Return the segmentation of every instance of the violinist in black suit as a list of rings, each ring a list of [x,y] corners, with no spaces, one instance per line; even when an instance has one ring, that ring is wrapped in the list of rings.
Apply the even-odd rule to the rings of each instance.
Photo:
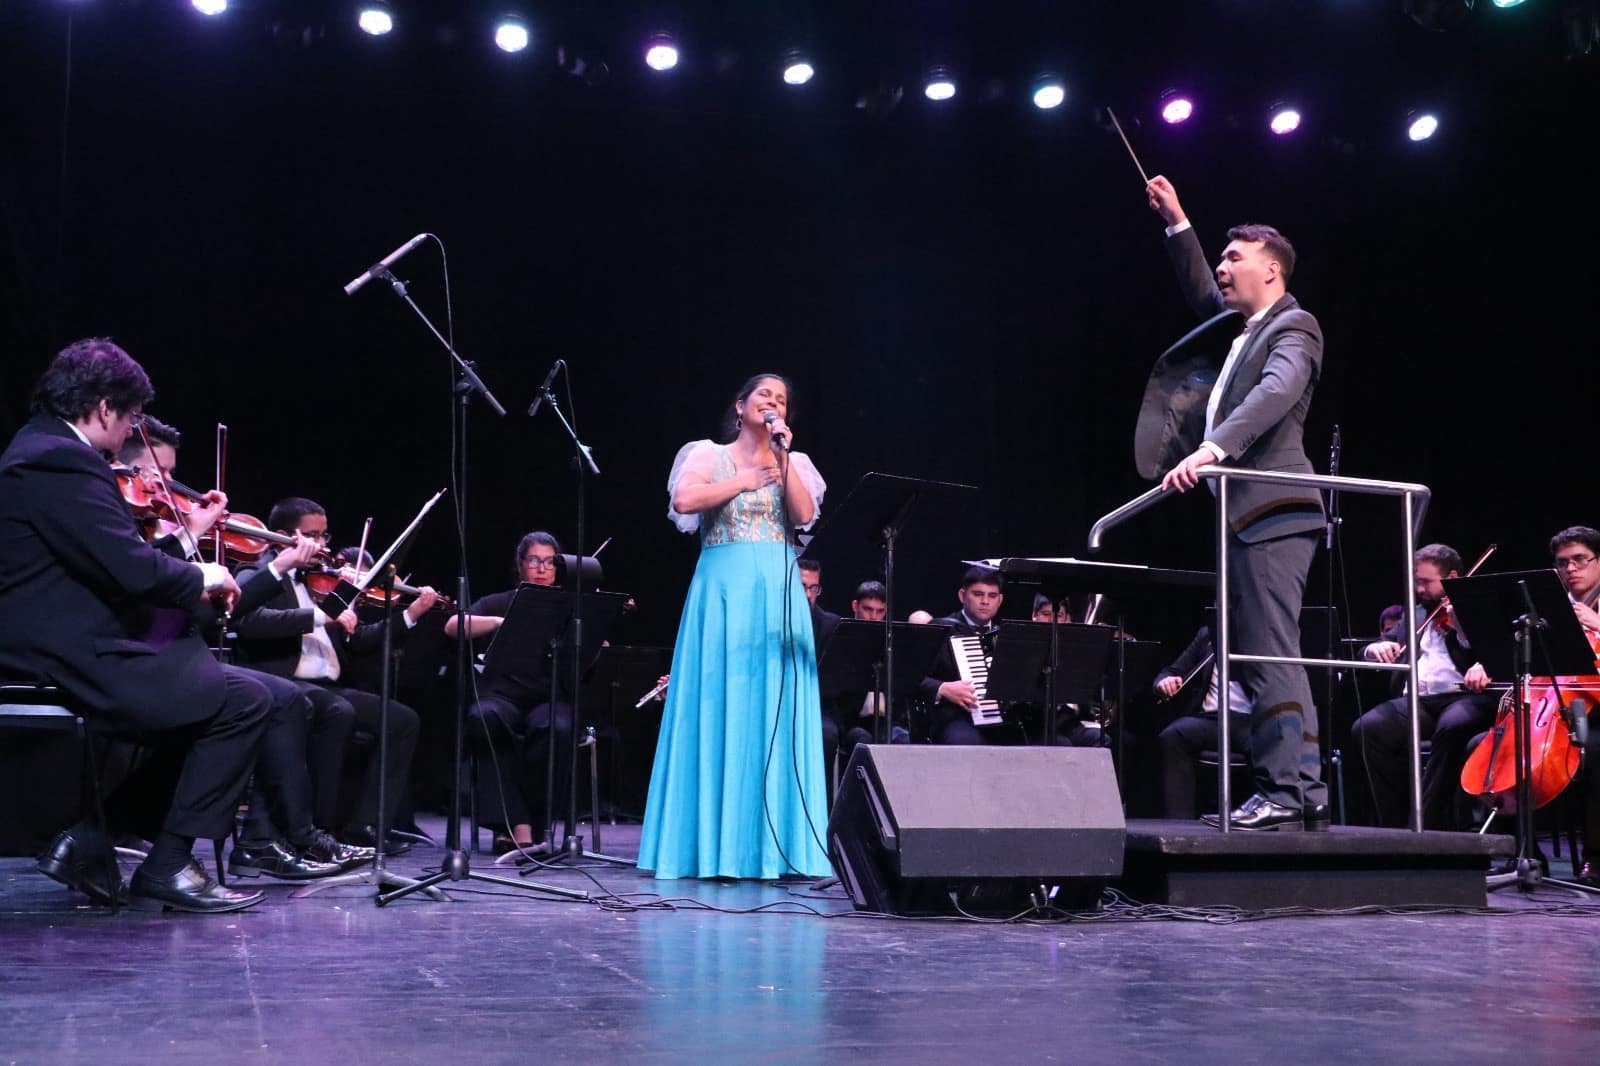
[[[1441,580],[1459,576],[1461,558],[1448,544],[1429,544],[1414,552],[1414,581],[1418,615],[1412,626],[1398,623],[1362,651],[1366,659],[1393,664],[1412,640],[1418,640],[1419,734],[1432,745],[1421,780],[1423,824],[1424,829],[1451,830],[1467,828],[1456,809],[1461,793],[1459,781],[1473,738],[1493,724],[1498,696],[1485,690],[1490,680],[1449,611],[1443,611],[1418,639],[1413,632],[1446,598]],[[1409,822],[1410,700],[1402,693],[1371,708],[1356,721],[1351,734],[1346,775],[1352,797],[1370,795],[1373,809],[1362,821],[1402,828]]]
[[[1257,225],[1234,227],[1216,268],[1210,268],[1170,181],[1158,175],[1146,186],[1150,205],[1167,224],[1167,248],[1187,302],[1207,323],[1158,359],[1147,388],[1136,431],[1136,461],[1142,475],[1161,478],[1164,488],[1182,492],[1199,485],[1198,468],[1219,464],[1255,470],[1313,473],[1303,445],[1304,424],[1321,366],[1323,345],[1319,324],[1286,290],[1297,260],[1292,245],[1275,228]],[[1232,650],[1256,655],[1299,656],[1299,611],[1308,571],[1325,520],[1320,496],[1315,490],[1241,482],[1228,487],[1227,540]],[[1242,663],[1234,668],[1253,706],[1248,744],[1257,792],[1227,816],[1234,828],[1253,830],[1327,829],[1330,819],[1315,732],[1316,717],[1306,671],[1299,665]],[[1225,351],[1209,341],[1238,324],[1245,328]]]
[[[259,902],[261,895],[234,892],[219,885],[192,854],[194,839],[227,836],[272,702],[262,684],[219,665],[191,626],[151,635],[150,612],[160,608],[190,609],[213,595],[233,604],[240,588],[221,565],[183,562],[144,542],[106,459],[123,445],[154,393],[144,369],[108,339],[90,339],[72,344],[57,356],[35,387],[31,417],[0,457],[0,673],[12,681],[53,683],[82,705],[98,728],[135,737],[154,750],[108,798],[107,817],[113,828],[150,839],[153,846],[127,886],[131,905],[201,912],[231,911]],[[105,886],[119,880],[109,840],[84,823],[60,833],[40,862],[41,871],[106,903]],[[213,522],[227,501],[213,492],[197,508]]]
[[[380,697],[344,683],[350,656],[376,654],[382,646],[384,622],[360,623],[353,610],[336,608],[332,616],[314,602],[300,570],[294,569],[280,577],[277,590],[267,604],[236,618],[239,657],[245,664],[269,673],[307,683],[317,725],[310,755],[316,825],[351,845],[373,846],[377,815],[378,759],[369,759],[355,816],[349,825],[338,829],[338,784],[348,738],[357,732],[373,737],[378,733]],[[392,827],[404,795],[420,723],[416,710],[393,698],[389,702],[384,822]],[[328,513],[318,503],[301,497],[291,497],[274,504],[266,523],[275,530],[327,543]],[[401,640],[438,598],[431,588],[427,588],[393,619],[393,639]],[[273,565],[276,554],[238,572],[247,581]],[[402,837],[384,840],[385,851],[400,855],[410,846]]]
[[[1202,751],[1217,751],[1219,742],[1217,718],[1220,700],[1211,628],[1202,625],[1181,654],[1158,673],[1151,686],[1159,699],[1176,700],[1177,716],[1163,728],[1157,739],[1162,781],[1162,818],[1191,819],[1196,816],[1196,764]],[[1242,751],[1247,747],[1250,704],[1240,682],[1230,677],[1229,738],[1231,751]]]

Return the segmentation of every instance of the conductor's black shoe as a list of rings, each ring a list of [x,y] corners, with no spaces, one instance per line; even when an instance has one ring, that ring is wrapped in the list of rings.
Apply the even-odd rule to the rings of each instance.
[[[358,825],[347,828],[341,836],[346,843],[368,848],[375,848],[377,837],[375,828],[370,825]],[[390,857],[402,855],[411,849],[412,843],[396,834],[392,829],[385,832],[384,849],[385,855]]]
[[[132,908],[142,910],[173,910],[192,913],[223,913],[245,909],[258,903],[265,897],[262,892],[238,892],[222,886],[210,876],[201,862],[196,858],[172,876],[160,878],[148,876],[142,866],[134,871],[129,884],[129,901]]]
[[[264,875],[283,880],[302,881],[335,875],[344,869],[339,863],[319,861],[304,854],[281,841],[275,841],[263,846],[236,845],[229,856],[228,875],[237,878],[252,878]]]
[[[1272,830],[1286,832],[1303,830],[1304,824],[1301,809],[1273,803],[1258,793],[1253,795],[1229,815],[1230,828],[1247,831],[1265,831]],[[1205,815],[1202,820],[1210,825],[1220,827],[1220,817],[1216,815]]]
[[[318,862],[335,863],[346,870],[374,861],[375,849],[342,842],[324,830],[314,829],[309,840],[298,847],[300,853]]]
[[[78,825],[59,832],[35,865],[40,872],[71,889],[87,896],[93,904],[108,906],[114,904],[125,888],[111,843],[100,830],[84,825]]]
[[[1307,804],[1302,807],[1302,818],[1303,826],[1306,831],[1327,831],[1331,829],[1331,808],[1326,802],[1317,804]]]

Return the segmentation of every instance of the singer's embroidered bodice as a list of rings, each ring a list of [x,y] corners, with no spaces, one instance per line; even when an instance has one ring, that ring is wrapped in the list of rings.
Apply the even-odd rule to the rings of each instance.
[[[785,542],[787,538],[782,511],[782,497],[779,486],[775,484],[760,489],[742,492],[714,511],[702,514],[700,528],[702,547],[737,542]],[[713,481],[734,477],[737,472],[733,458],[726,447],[718,446]]]

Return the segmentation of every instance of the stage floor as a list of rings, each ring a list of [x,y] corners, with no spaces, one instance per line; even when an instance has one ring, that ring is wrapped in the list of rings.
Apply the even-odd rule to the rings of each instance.
[[[676,910],[625,911],[478,884],[450,886],[450,905],[415,896],[378,910],[366,888],[348,887],[290,902],[291,886],[267,882],[270,899],[250,912],[214,918],[105,912],[84,907],[22,859],[0,859],[0,1062],[391,1062],[666,1061],[748,1063],[1047,1061],[1166,1062],[1499,1061],[1512,1052],[1537,1063],[1593,1062],[1600,1040],[1600,907],[1556,889],[1491,895],[1493,915],[1317,916],[1219,924],[1169,920],[1019,926],[836,917],[850,909],[836,889],[819,897],[805,886],[651,881],[624,867],[587,869],[607,890],[635,901],[687,897],[731,912],[766,906],[768,913],[714,913],[689,903]],[[437,867],[439,851],[420,848],[392,864],[399,873]],[[638,829],[622,826],[603,830],[610,851],[632,854]],[[595,889],[582,871],[542,873],[541,880],[564,887]],[[1541,913],[1541,906],[1570,907],[1570,916]]]

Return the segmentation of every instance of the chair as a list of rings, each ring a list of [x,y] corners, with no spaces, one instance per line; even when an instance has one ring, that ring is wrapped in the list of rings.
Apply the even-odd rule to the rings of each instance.
[[[85,810],[97,828],[107,834],[99,776],[99,768],[84,711],[61,689],[51,685],[6,683],[0,685],[0,728],[8,729],[71,732],[78,740],[82,763],[81,787]],[[118,885],[107,883],[106,889],[114,910],[119,905]]]

